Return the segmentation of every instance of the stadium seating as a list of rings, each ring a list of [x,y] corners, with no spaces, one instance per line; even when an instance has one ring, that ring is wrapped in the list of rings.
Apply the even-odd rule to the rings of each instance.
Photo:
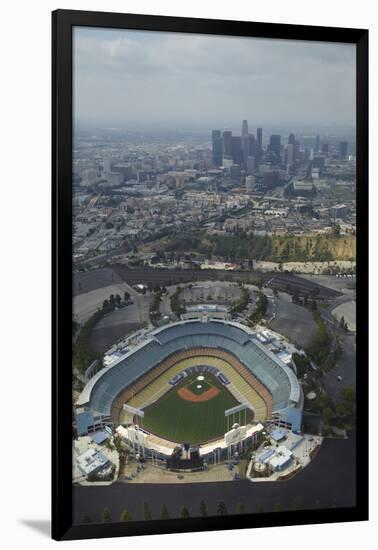
[[[172,324],[155,330],[140,344],[111,365],[99,371],[84,390],[77,404],[88,406],[94,411],[106,415],[111,415],[115,423],[120,417],[123,404],[132,401],[141,405],[150,402],[158,392],[162,392],[173,376],[185,368],[182,364],[197,366],[206,359],[206,365],[219,369],[229,380],[233,388],[242,395],[253,407],[256,419],[270,418],[273,413],[295,405],[299,400],[300,392],[298,382],[293,372],[274,355],[265,348],[251,332],[236,324],[221,320],[213,320],[205,322],[193,320]],[[186,359],[189,363],[181,363]]]

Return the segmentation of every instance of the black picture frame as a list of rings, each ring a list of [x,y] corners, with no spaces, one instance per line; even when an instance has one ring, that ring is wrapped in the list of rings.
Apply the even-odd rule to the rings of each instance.
[[[368,249],[368,31],[363,29],[338,28],[217,20],[62,10],[52,12],[52,209],[52,278],[53,282],[52,297],[52,495],[52,538],[62,540],[228,529],[368,520]],[[357,65],[357,255],[357,323],[360,328],[357,333],[357,367],[356,472],[356,506],[352,508],[338,508],[319,510],[299,510],[292,512],[250,514],[219,517],[177,519],[79,525],[74,525],[72,518],[72,488],[71,473],[72,433],[71,374],[68,367],[72,361],[72,208],[71,204],[72,128],[72,30],[73,26],[98,27],[222,35],[352,43],[356,45]]]

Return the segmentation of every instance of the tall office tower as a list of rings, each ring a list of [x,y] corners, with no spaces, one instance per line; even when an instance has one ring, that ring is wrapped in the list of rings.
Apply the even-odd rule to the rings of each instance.
[[[223,152],[223,145],[220,130],[213,130],[212,135],[212,157],[213,165],[217,167],[221,166],[222,162]]]
[[[241,130],[241,136],[244,137],[248,136],[248,122],[247,120],[243,120]]]
[[[329,153],[329,144],[327,143],[323,143],[321,149],[321,151],[324,155],[328,155]]]
[[[247,144],[246,157],[251,156],[255,157],[256,155],[256,140],[254,135],[252,134],[248,134],[247,140]]]
[[[248,156],[247,159],[246,164],[247,174],[253,174],[255,170],[255,157],[253,156]]]
[[[316,136],[315,147],[315,153],[318,153],[320,150],[320,139],[319,135]]]
[[[242,140],[240,136],[232,136],[231,153],[234,164],[238,164],[241,165],[243,162]]]
[[[256,166],[257,166],[261,163],[262,159],[262,143],[263,129],[261,128],[257,128],[257,132],[256,153]]]
[[[292,145],[293,147],[292,160],[292,164],[295,164],[297,160],[296,152],[296,148],[295,143],[296,143],[295,136],[292,132],[289,136],[288,143],[288,145]]]
[[[348,153],[348,142],[346,141],[341,141],[340,144],[340,158],[346,158]]]
[[[297,140],[295,140],[294,143],[294,147],[293,158],[295,163],[299,162],[300,158],[300,142]]]
[[[294,160],[294,145],[291,143],[290,142],[287,146],[287,157],[286,161],[287,165],[291,166],[293,164]]]
[[[278,165],[281,163],[281,137],[282,136],[273,134],[270,137],[269,151],[270,151],[273,164]]]
[[[223,134],[223,153],[225,157],[227,157],[231,158],[232,154],[232,132],[230,131],[224,131]]]
[[[241,130],[241,140],[242,144],[243,160],[243,164],[245,168],[246,166],[246,160],[249,154],[248,149],[249,144],[248,143],[248,124],[247,120],[243,120]]]

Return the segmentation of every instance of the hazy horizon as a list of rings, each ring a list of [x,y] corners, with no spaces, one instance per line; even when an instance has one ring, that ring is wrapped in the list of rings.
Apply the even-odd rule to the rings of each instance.
[[[74,122],[76,130],[84,127],[119,128],[123,130],[169,130],[206,131],[212,128],[239,130],[242,119],[247,118],[253,133],[258,126],[275,129],[319,129],[355,131],[355,84],[356,74],[354,45],[315,42],[170,33],[89,28],[75,28],[74,33],[74,72],[73,76]]]

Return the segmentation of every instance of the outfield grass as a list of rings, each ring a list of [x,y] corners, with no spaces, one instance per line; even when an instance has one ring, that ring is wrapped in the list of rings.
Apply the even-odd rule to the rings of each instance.
[[[238,404],[236,400],[214,376],[205,372],[205,381],[198,382],[195,375],[189,377],[173,388],[155,403],[149,406],[144,410],[145,414],[143,421],[144,428],[159,436],[179,443],[188,442],[193,445],[205,442],[222,436],[227,429],[227,425],[224,411]],[[197,403],[183,400],[177,393],[180,388],[188,387],[194,394],[196,384],[201,384],[203,388],[201,393],[213,386],[219,389],[219,394],[211,400]]]

